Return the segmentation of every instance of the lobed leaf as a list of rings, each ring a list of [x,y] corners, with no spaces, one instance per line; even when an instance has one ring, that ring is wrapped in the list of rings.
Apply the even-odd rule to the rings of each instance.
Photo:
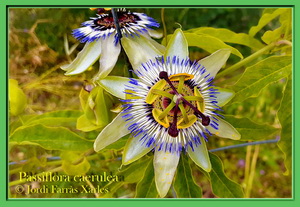
[[[184,34],[188,42],[188,45],[191,46],[195,46],[201,48],[210,53],[212,53],[220,49],[228,48],[231,49],[231,53],[241,58],[243,58],[243,56],[238,50],[234,48],[229,45],[225,44],[224,42],[219,39],[209,35],[203,34],[185,33]]]
[[[291,40],[292,26],[292,18],[291,9],[286,10],[281,14],[279,19],[281,26],[274,30],[269,30],[265,32],[261,38],[265,43],[269,44],[273,42],[277,41],[280,39]]]
[[[201,187],[196,184],[193,178],[192,172],[188,161],[187,156],[181,156],[177,169],[177,172],[175,178],[174,184],[174,188],[178,198],[201,198],[202,196],[202,191]]]
[[[136,193],[135,198],[155,198],[159,197],[156,187],[154,176],[154,169],[152,161],[152,158],[145,171],[145,173],[143,177],[138,183],[136,187]]]
[[[210,153],[210,157],[212,165],[212,171],[208,173],[202,170],[201,170],[210,180],[211,185],[213,193],[217,196],[221,198],[242,198],[244,197],[244,193],[241,186],[227,177],[224,172],[223,164],[221,160],[217,155]]]
[[[258,40],[254,38],[248,34],[242,33],[236,33],[228,29],[222,28],[205,27],[201,27],[193,29],[185,31],[188,32],[193,33],[201,35],[209,35],[218,39],[224,42],[238,44],[247,46],[254,50],[258,50],[265,46]]]
[[[273,11],[269,10],[269,12],[265,12],[261,17],[257,25],[250,28],[249,35],[253,37],[254,36],[265,26],[271,21],[280,15],[288,10],[287,8],[279,8]],[[270,12],[272,13],[269,13]]]
[[[45,113],[44,114],[35,116],[31,118],[24,123],[24,125],[31,125],[40,124],[48,126],[71,126],[69,127],[75,126],[77,118],[83,113],[77,110],[62,110],[60,111],[56,111]]]
[[[275,133],[279,131],[278,129],[273,127],[268,124],[258,124],[246,117],[240,118],[235,117],[231,115],[225,115],[225,120],[232,124],[237,131],[241,134],[241,138],[240,141],[248,141],[253,140],[251,141],[262,140],[266,139],[271,136]]]
[[[14,143],[18,144],[23,145],[29,144],[38,145],[48,150],[59,150],[80,151],[84,151],[92,148],[94,143],[87,140],[66,128],[62,127],[48,127],[38,124],[37,125],[23,126],[18,128],[10,137],[10,141],[13,145]]]
[[[144,158],[145,159],[141,159],[125,167],[119,172],[116,175],[120,176],[124,178],[124,181],[122,182],[111,182],[104,186],[104,188],[109,188],[110,190],[111,191],[102,197],[109,198],[113,197],[113,194],[123,185],[127,183],[134,183],[139,182],[141,178],[142,178],[149,163],[152,164],[152,159]]]
[[[292,85],[292,81],[291,76],[289,76],[284,92],[280,107],[277,114],[282,128],[281,131],[281,135],[280,139],[278,143],[278,147],[280,148],[284,155],[284,161],[286,170],[285,173],[287,175],[291,172],[292,166]]]
[[[286,76],[291,72],[292,65],[292,61],[291,56],[273,56],[265,59],[247,68],[244,73],[241,77],[237,82],[237,83],[230,88],[236,92],[235,96],[232,100],[231,103],[237,102],[241,102],[250,97],[256,97],[262,89],[271,83],[277,81]]]

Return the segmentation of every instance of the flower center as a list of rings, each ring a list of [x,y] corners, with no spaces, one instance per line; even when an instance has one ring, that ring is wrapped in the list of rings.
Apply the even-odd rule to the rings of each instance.
[[[100,27],[102,31],[103,30],[107,29],[114,28],[116,27],[114,21],[112,14],[113,13],[110,13],[106,16],[102,16],[94,20],[94,27]],[[135,23],[141,19],[138,16],[131,13],[128,13],[124,11],[119,11],[117,12],[118,18],[118,22],[121,28],[125,27],[127,24],[131,23]]]
[[[202,119],[202,125],[207,126],[211,119],[203,114],[205,107],[204,99],[197,87],[191,88],[186,81],[192,79],[193,75],[182,73],[174,75],[168,76],[167,72],[163,71],[159,75],[161,80],[157,82],[154,86],[152,86],[146,98],[146,103],[152,104],[153,108],[152,110],[152,114],[154,118],[158,123],[166,128],[168,128],[168,132],[170,136],[174,137],[178,136],[179,129],[187,128],[194,124],[197,120],[197,117]]]

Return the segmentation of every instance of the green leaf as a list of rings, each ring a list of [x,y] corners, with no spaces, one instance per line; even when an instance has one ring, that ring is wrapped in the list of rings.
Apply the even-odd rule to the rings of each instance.
[[[145,173],[143,177],[138,183],[136,189],[136,193],[135,198],[155,198],[159,197],[157,192],[156,187],[154,176],[154,169],[152,161],[152,158],[145,171]]]
[[[65,160],[63,160],[62,164],[62,168],[66,174],[71,175],[84,175],[88,172],[90,168],[90,164],[87,159],[88,158],[84,157],[81,162],[74,164],[72,162]]]
[[[119,172],[115,175],[117,175],[124,178],[124,181],[122,182],[111,182],[104,186],[106,187],[103,188],[107,188],[111,191],[102,197],[109,198],[113,197],[113,194],[123,185],[127,183],[135,183],[139,182],[141,178],[142,178],[149,163],[149,162],[153,160],[148,158],[145,157],[145,158],[139,160],[125,167],[123,165],[123,169]]]
[[[83,88],[82,88],[80,92],[79,97],[80,103],[83,110],[86,108],[87,101],[90,93]]]
[[[81,89],[80,96],[81,107],[82,106],[84,110],[84,114],[78,118],[76,127],[77,129],[85,132],[92,131],[98,129],[104,128],[112,119],[112,112],[109,110],[111,109],[113,105],[113,101],[109,95],[107,95],[103,88],[100,86],[93,88],[93,90],[89,93]]]
[[[47,127],[39,124],[35,125],[19,127],[10,137],[10,141],[12,144],[16,143],[22,145],[31,144],[40,146],[48,150],[59,150],[80,151],[84,151],[92,148],[94,142],[88,141],[66,128],[62,127]]]
[[[112,119],[112,114],[110,110],[112,106],[112,102],[108,96],[104,93],[104,89],[102,87],[98,86],[99,87],[96,87],[91,91],[87,101],[87,103],[85,107],[85,114],[88,119],[93,123],[96,125],[101,126],[106,126]]]
[[[202,27],[199,28],[198,28],[193,29],[185,31],[188,32],[203,35],[209,35],[218,39],[224,42],[238,44],[247,46],[254,50],[258,50],[265,46],[258,40],[247,34],[243,33],[236,33],[228,29],[222,28]]]
[[[220,49],[228,48],[231,49],[231,53],[241,58],[243,58],[243,55],[236,49],[226,44],[222,41],[221,40],[216,38],[209,35],[201,34],[188,33],[184,33],[187,40],[189,46],[195,46],[201,48],[210,53],[212,53]]]
[[[35,116],[25,122],[24,125],[31,125],[40,124],[48,126],[65,126],[74,127],[76,124],[77,119],[82,113],[82,112],[74,110],[63,110],[61,111],[56,111],[45,113],[44,114]]]
[[[192,172],[188,161],[187,156],[181,156],[177,169],[177,172],[175,178],[174,184],[174,188],[176,192],[178,198],[201,198],[202,196],[202,191],[201,187],[196,184],[193,178]]]
[[[22,90],[18,85],[18,81],[13,79],[9,79],[9,104],[10,114],[14,116],[16,116],[23,112],[27,105],[27,98],[23,91]]]
[[[221,198],[242,198],[244,197],[244,193],[241,186],[227,177],[224,172],[223,164],[220,158],[214,154],[210,153],[210,157],[212,165],[212,171],[208,173],[202,170],[201,170],[210,180],[211,185],[213,193],[217,196]]]
[[[84,132],[89,132],[95,130],[104,128],[106,126],[97,125],[94,123],[90,121],[91,120],[87,118],[85,114],[84,114],[77,119],[76,128],[77,129]]]
[[[261,39],[266,43],[269,44],[276,41],[281,40],[279,39],[291,40],[292,24],[292,18],[291,9],[287,9],[286,11],[281,14],[279,20],[281,24],[281,26],[274,30],[269,30],[264,33]]]
[[[277,115],[280,122],[282,128],[281,132],[281,136],[279,141],[278,143],[278,147],[280,148],[284,155],[285,168],[286,168],[285,174],[287,175],[291,172],[292,154],[292,91],[291,87],[292,81],[291,76],[289,76],[286,87],[285,88],[283,98]]]
[[[82,175],[86,174],[89,170],[90,169],[90,165],[86,157],[83,157],[81,153],[70,151],[63,151],[60,155],[60,156],[62,160],[62,167],[65,173],[69,175]]]
[[[253,37],[254,36],[255,36],[257,32],[258,32],[271,21],[280,15],[288,9],[284,8],[280,8],[275,10],[271,13],[269,13],[265,12],[261,17],[257,25],[250,28],[249,35]]]
[[[286,76],[291,72],[292,65],[292,61],[291,56],[273,56],[265,59],[247,68],[241,78],[237,82],[237,83],[230,88],[236,92],[234,99],[233,97],[231,103],[237,102],[241,102],[250,97],[256,97],[262,89],[271,83],[277,81]]]
[[[275,133],[278,132],[278,129],[273,127],[268,124],[258,124],[254,122],[248,118],[245,117],[241,118],[237,118],[231,115],[225,115],[225,120],[232,124],[237,131],[241,134],[241,138],[240,141],[247,141],[254,140],[252,141],[258,140],[262,140],[266,139],[270,137]]]
[[[45,165],[46,164],[40,161],[42,160],[40,160],[36,157],[32,157],[28,159],[26,163],[22,166],[22,170],[21,171],[25,172],[29,172],[36,173],[37,172],[39,168],[47,166]]]

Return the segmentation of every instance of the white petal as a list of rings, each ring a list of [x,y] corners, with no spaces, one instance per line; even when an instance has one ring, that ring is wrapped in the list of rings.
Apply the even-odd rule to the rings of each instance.
[[[147,34],[141,34],[145,37],[146,37],[153,46],[157,48],[156,49],[160,51],[161,53],[165,53],[166,49],[166,47],[160,44],[151,38],[151,36]]]
[[[142,141],[140,141],[140,138],[144,135],[141,133],[142,134],[136,137],[131,136],[128,140],[124,148],[124,150],[122,158],[122,164],[125,165],[129,164],[137,160],[146,154],[152,149],[151,147],[147,147],[143,145],[142,146]]]
[[[108,76],[107,78],[101,79],[97,81],[106,91],[115,96],[122,99],[126,99],[125,92],[124,94],[125,89],[125,85],[127,85],[130,80],[129,78],[116,76]]]
[[[114,43],[114,36],[112,33],[111,35],[103,40],[102,41],[102,53],[100,57],[100,61],[99,72],[97,76],[98,79],[100,79],[104,78],[111,72],[115,65],[117,61],[121,50],[121,45],[118,43],[116,46]]]
[[[225,105],[235,96],[235,92],[229,89],[220,88],[218,87],[214,87],[219,90],[218,91],[219,93],[214,95],[217,97],[217,101],[218,101],[217,105],[221,107]]]
[[[62,69],[66,71],[65,75],[75,75],[83,72],[88,69],[91,65],[93,65],[96,60],[100,57],[101,51],[101,42],[100,40],[89,43],[86,43],[84,47],[81,52],[79,52],[77,56],[73,62],[67,65],[61,66],[61,70]]]
[[[199,64],[204,65],[208,73],[210,73],[211,78],[212,77],[216,77],[215,76],[222,67],[225,64],[231,53],[231,50],[229,49],[221,49],[213,53],[209,56],[198,61]]]
[[[168,43],[165,54],[165,58],[168,56],[172,56],[170,57],[176,56],[182,59],[186,59],[189,55],[188,50],[188,43],[181,29],[176,29],[174,33]]]
[[[240,133],[230,124],[224,120],[218,117],[217,116],[218,121],[211,119],[212,120],[216,121],[218,124],[218,130],[217,130],[210,125],[205,127],[211,132],[211,133],[223,138],[227,138],[235,140],[239,140],[241,137]],[[211,123],[212,125],[212,122]]]
[[[126,135],[130,133],[129,132],[127,128],[126,123],[122,117],[125,114],[119,113],[110,124],[107,125],[100,133],[96,139],[94,143],[94,150],[97,152]]]
[[[151,59],[155,59],[155,57],[163,56],[162,55],[162,53],[146,38],[142,36],[138,37],[131,38],[123,37],[121,40],[122,45],[125,51],[134,70],[137,70],[141,65],[141,64],[146,62],[150,60]]]
[[[158,39],[162,38],[163,34],[163,33],[156,30],[150,29],[148,29],[148,32],[151,37]]]
[[[165,196],[169,190],[179,161],[180,155],[176,153],[172,153],[166,152],[163,150],[159,151],[155,151],[154,158],[154,162],[153,160],[154,165],[155,175],[155,179],[156,187],[160,196],[161,197],[165,197]]]
[[[201,144],[196,147],[194,147],[194,151],[190,148],[189,147],[187,152],[190,157],[197,165],[203,169],[208,172],[211,171],[211,164],[205,140],[201,137]]]

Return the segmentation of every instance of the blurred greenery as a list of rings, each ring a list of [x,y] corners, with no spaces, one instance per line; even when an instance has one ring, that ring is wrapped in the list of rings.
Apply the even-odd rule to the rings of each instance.
[[[10,117],[10,132],[13,140],[22,139],[22,136],[17,137],[18,127],[26,125],[39,128],[42,137],[44,129],[58,130],[58,124],[68,128],[67,134],[90,140],[95,139],[100,130],[98,126],[93,131],[84,133],[76,129],[76,119],[83,114],[79,96],[81,90],[93,76],[96,72],[98,67],[97,63],[88,71],[79,75],[66,77],[60,66],[74,59],[84,45],[80,43],[73,53],[68,56],[63,45],[68,42],[70,48],[78,42],[71,34],[72,29],[78,28],[82,22],[95,15],[95,12],[88,9],[66,8],[9,8],[9,78],[17,80],[19,86],[27,97],[27,105],[22,115]],[[58,172],[59,175],[67,173],[70,168],[81,172],[95,175],[101,172],[111,172],[123,175],[127,179],[124,183],[114,182],[96,182],[92,183],[82,182],[73,183],[65,182],[27,182],[24,187],[33,186],[37,187],[55,185],[62,188],[69,188],[84,185],[92,186],[97,185],[111,190],[108,194],[98,195],[94,193],[49,194],[40,194],[36,193],[28,195],[16,193],[13,185],[10,188],[10,198],[22,198],[26,197],[35,198],[78,197],[88,198],[101,197],[131,197],[144,195],[148,192],[136,192],[135,187],[140,188],[141,183],[150,183],[154,181],[145,178],[140,180],[138,174],[145,175],[144,168],[150,169],[145,173],[152,174],[152,156],[147,156],[128,166],[122,166],[120,158],[126,137],[96,154],[90,151],[78,152],[75,157],[79,156],[79,160],[66,163],[65,160],[47,161],[49,157],[61,156],[60,150],[66,150],[65,146],[60,146],[55,150],[48,150],[43,144],[37,145],[10,145],[9,152],[9,161],[17,163],[9,166],[11,184],[16,184],[19,180],[19,172],[26,171],[31,171],[39,173],[47,171]],[[279,148],[274,143],[257,147],[247,147],[220,151],[215,153],[223,162],[225,174],[237,183],[242,184],[243,189],[247,189],[247,172],[248,168],[247,157],[253,157],[255,153],[259,152],[254,170],[251,198],[287,198],[292,196],[291,175],[282,175],[285,171],[284,160]],[[165,8],[164,15],[168,34],[172,34],[179,25],[185,30],[201,27],[225,28],[237,33],[248,33],[251,27],[257,25],[263,12],[261,8]],[[283,78],[268,85],[258,92],[257,97],[251,97],[240,103],[230,103],[223,107],[224,115],[235,115],[239,118],[246,117],[258,124],[264,124],[280,130],[280,124],[277,116],[287,79]],[[211,198],[216,197],[209,183],[209,176],[201,173],[194,163],[190,163],[194,180],[190,180],[192,186],[197,185],[201,186],[204,198]],[[238,70],[224,78],[216,79],[216,86],[221,83],[230,87],[241,77],[243,70]],[[242,142],[211,137],[207,145],[210,149],[236,144]],[[157,8],[130,8],[130,11],[143,12],[152,17],[162,24],[161,9]],[[194,60],[207,56],[209,53],[197,47],[190,47],[190,58]],[[121,56],[111,75],[120,75],[127,74],[124,60]],[[246,57],[253,53],[251,48],[233,43],[228,43]],[[273,30],[281,24],[273,20],[257,33],[255,37],[260,37],[268,30]],[[232,55],[226,64],[232,65],[239,61],[239,57]],[[174,197],[176,187],[167,194],[167,197]],[[69,115],[60,115],[62,110],[69,110]],[[53,146],[59,145],[59,140],[52,139]],[[281,134],[276,132],[270,138],[277,138]],[[47,139],[59,138],[56,134]],[[63,162],[66,170],[59,168]],[[115,105],[109,104],[116,109],[118,104],[114,101]],[[214,157],[214,161],[218,164],[218,159]],[[188,161],[184,160],[182,168]],[[109,116],[116,115],[112,111]],[[264,13],[272,11],[266,9]],[[86,150],[91,146],[84,146]],[[44,125],[35,125],[40,122]]]

